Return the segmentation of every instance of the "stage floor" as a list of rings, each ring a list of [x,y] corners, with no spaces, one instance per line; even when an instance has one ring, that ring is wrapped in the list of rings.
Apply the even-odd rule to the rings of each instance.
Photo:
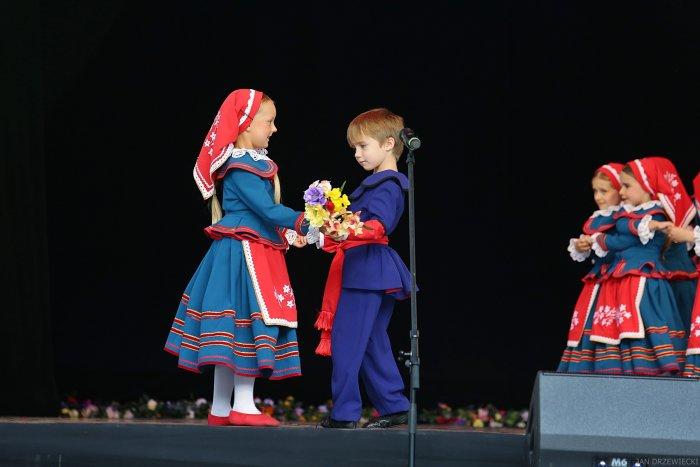
[[[236,427],[207,427],[205,420],[133,420],[129,421],[79,420],[52,418],[0,418],[0,465],[121,466],[209,465],[248,466],[383,466],[407,466],[408,435],[405,427],[382,430],[345,430],[316,428],[314,424],[286,424],[278,428]],[[419,425],[416,441],[417,465],[438,467],[461,466],[525,466],[526,452],[526,438],[523,430],[509,429],[474,429]]]

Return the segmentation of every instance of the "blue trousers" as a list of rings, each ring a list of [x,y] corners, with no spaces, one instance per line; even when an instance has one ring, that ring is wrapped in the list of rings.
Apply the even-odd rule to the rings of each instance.
[[[395,299],[383,291],[343,288],[336,311],[331,335],[332,359],[332,391],[333,407],[331,416],[334,420],[345,421],[357,421],[361,417],[362,403],[359,385],[360,376],[373,406],[382,415],[409,410],[409,402],[403,393],[404,385],[395,360],[387,333],[387,329],[393,310]]]

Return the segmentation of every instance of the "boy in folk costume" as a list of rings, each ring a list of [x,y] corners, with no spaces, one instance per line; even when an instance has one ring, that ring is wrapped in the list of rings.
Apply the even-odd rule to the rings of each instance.
[[[321,236],[320,243],[325,251],[335,253],[324,293],[322,308],[315,326],[322,331],[321,340],[316,352],[321,355],[330,355],[333,363],[332,386],[333,408],[331,414],[322,421],[321,426],[329,428],[355,428],[361,415],[362,404],[358,377],[362,379],[370,399],[380,416],[367,422],[365,428],[383,428],[406,423],[409,403],[403,392],[404,384],[396,364],[387,332],[395,300],[409,298],[411,291],[411,273],[399,256],[389,245],[388,235],[395,229],[404,210],[404,193],[408,188],[408,179],[396,169],[403,147],[398,134],[403,127],[403,119],[385,109],[373,109],[359,115],[351,122],[347,131],[348,142],[355,150],[355,158],[364,170],[372,172],[350,196],[353,211],[359,211],[364,226],[362,234],[351,233],[343,237]]]

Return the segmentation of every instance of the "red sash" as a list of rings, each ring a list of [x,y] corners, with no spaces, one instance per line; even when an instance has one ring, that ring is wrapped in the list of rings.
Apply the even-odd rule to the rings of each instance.
[[[381,244],[388,245],[389,241],[387,235],[380,238],[347,240],[340,243],[326,240],[323,249],[328,252],[335,254],[330,267],[324,291],[321,310],[317,319],[314,325],[316,329],[321,330],[321,335],[320,342],[315,351],[317,355],[327,356],[331,356],[331,333],[333,321],[340,295],[342,286],[342,275],[345,252],[345,250],[368,244]]]

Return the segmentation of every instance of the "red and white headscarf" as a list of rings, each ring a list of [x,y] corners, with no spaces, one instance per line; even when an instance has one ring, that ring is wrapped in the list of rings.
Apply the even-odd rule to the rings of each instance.
[[[676,226],[686,227],[695,216],[696,209],[682,182],[674,165],[669,159],[662,157],[648,157],[640,159],[636,159],[628,163],[632,170],[636,179],[644,190],[660,201],[669,217]]]
[[[258,110],[264,94],[253,89],[237,89],[229,94],[222,104],[206,137],[196,162],[193,172],[195,181],[204,199],[210,198],[215,192],[213,174],[226,161],[225,152],[228,145],[235,142],[239,134],[249,126]]]
[[[620,177],[620,173],[625,165],[615,162],[610,162],[596,169],[596,173],[602,173],[606,175],[609,179],[614,188],[619,191],[621,187]]]

